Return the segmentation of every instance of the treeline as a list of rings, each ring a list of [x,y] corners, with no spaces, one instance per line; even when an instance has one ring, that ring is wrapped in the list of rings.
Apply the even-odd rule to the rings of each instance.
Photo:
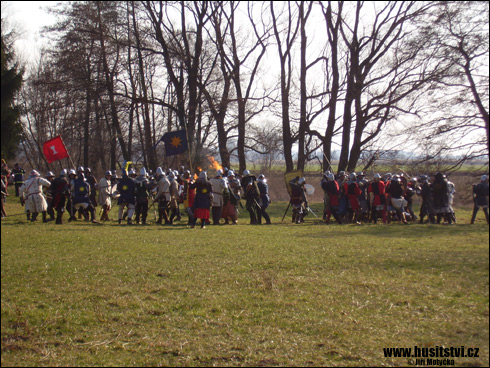
[[[284,160],[287,170],[303,169],[306,162],[321,153],[324,167],[328,168],[334,151],[340,151],[337,170],[352,171],[362,161],[366,169],[379,158],[379,154],[409,141],[424,150],[426,161],[457,151],[461,159],[488,156],[489,140],[488,109],[488,2],[341,2],[321,1],[272,2],[204,1],[86,1],[65,3],[53,9],[60,21],[44,33],[53,41],[25,82],[19,100],[23,109],[21,147],[32,167],[49,168],[42,154],[42,143],[56,135],[62,136],[75,163],[98,170],[115,169],[125,161],[139,161],[146,167],[175,166],[189,160],[188,156],[166,158],[158,141],[165,132],[185,128],[188,133],[191,159],[194,167],[205,165],[206,156],[216,154],[223,166],[231,167],[231,162],[237,160],[240,173],[247,167],[247,152],[256,151],[272,162],[277,156]]]

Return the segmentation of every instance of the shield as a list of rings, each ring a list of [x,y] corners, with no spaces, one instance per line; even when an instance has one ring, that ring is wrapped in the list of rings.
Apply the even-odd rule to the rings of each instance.
[[[301,170],[295,170],[297,171],[293,171],[285,173],[284,175],[286,187],[290,196],[292,195],[292,190],[290,184],[288,183],[296,177],[302,177],[303,174]]]
[[[314,194],[315,190],[315,188],[310,184],[306,184],[304,185],[306,194],[310,196]]]

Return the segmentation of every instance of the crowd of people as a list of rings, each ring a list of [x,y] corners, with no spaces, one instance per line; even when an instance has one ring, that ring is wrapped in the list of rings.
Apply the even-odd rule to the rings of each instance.
[[[149,211],[153,208],[156,224],[170,225],[187,215],[187,225],[194,228],[199,220],[202,228],[209,224],[236,224],[238,219],[239,206],[249,213],[250,224],[271,224],[270,218],[266,210],[270,203],[267,180],[263,174],[256,177],[246,170],[239,176],[232,170],[226,168],[217,171],[214,177],[208,179],[206,171],[193,175],[182,167],[180,171],[170,169],[165,171],[158,167],[154,173],[141,167],[138,175],[134,169],[124,170],[119,178],[115,170],[106,171],[104,177],[97,181],[89,168],[78,167],[77,171],[63,169],[57,177],[50,171],[43,178],[38,171],[33,170],[24,182],[23,177],[24,173],[22,169],[22,178],[16,176],[16,172],[2,169],[2,218],[6,216],[3,206],[4,192],[7,196],[7,182],[10,175],[14,176],[16,193],[25,209],[27,220],[34,222],[40,213],[44,222],[54,221],[62,225],[64,212],[68,213],[68,222],[82,220],[98,223],[109,220],[109,212],[116,204],[119,208],[117,219],[121,223],[146,225]],[[96,207],[100,207],[100,220],[96,219]],[[245,206],[241,203],[242,198],[245,202]]]
[[[256,177],[246,170],[240,175],[229,169],[218,170],[212,178],[208,178],[205,171],[193,175],[182,167],[180,171],[169,169],[165,171],[158,167],[154,173],[141,167],[138,175],[134,169],[122,170],[122,175],[118,178],[116,171],[108,170],[100,180],[96,179],[89,168],[63,169],[57,177],[50,171],[43,177],[34,169],[24,181],[25,172],[17,163],[11,171],[2,163],[2,218],[6,216],[4,206],[9,176],[15,187],[15,195],[20,198],[28,221],[36,221],[40,213],[44,222],[54,221],[58,224],[63,224],[63,215],[67,211],[69,221],[83,220],[98,223],[109,220],[109,212],[115,205],[119,206],[117,220],[119,224],[147,224],[149,211],[153,208],[156,224],[171,225],[187,216],[187,225],[193,229],[200,220],[200,226],[237,223],[240,208],[248,212],[250,224],[272,224],[267,209],[271,202],[267,181],[263,174]],[[354,223],[388,223],[395,221],[406,224],[410,222],[451,224],[457,221],[453,206],[455,185],[439,172],[432,176],[422,175],[416,178],[410,178],[405,174],[376,174],[369,181],[363,173],[346,173],[341,171],[336,175],[327,170],[319,183],[324,193],[324,204],[323,219],[328,225],[333,217],[337,224]],[[288,183],[293,223],[302,223],[309,212],[314,213],[309,206],[305,177],[297,176]],[[483,175],[479,183],[473,186],[474,209],[471,220],[473,225],[478,211],[482,207],[488,225],[488,175]],[[413,200],[416,195],[422,199],[418,217],[413,211]],[[100,220],[96,218],[96,207],[100,207]]]

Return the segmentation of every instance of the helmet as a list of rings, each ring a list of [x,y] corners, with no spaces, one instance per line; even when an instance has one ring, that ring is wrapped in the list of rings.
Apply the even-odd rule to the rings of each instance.
[[[222,176],[223,174],[223,170],[219,169],[221,170],[219,170],[216,172],[216,176]]]
[[[68,175],[76,175],[76,173],[74,169],[70,169],[68,173]]]
[[[228,177],[235,176],[235,174],[233,170],[229,170],[228,173]]]
[[[340,171],[338,175],[340,176],[338,177],[342,176],[345,176],[345,171]]]
[[[134,175],[136,175],[136,173],[134,169],[130,169],[128,173],[129,176]]]
[[[358,177],[365,177],[364,173],[362,171],[358,173],[357,176]]]
[[[258,177],[258,180],[261,181],[265,181],[265,176],[262,174],[261,173]]]
[[[39,172],[35,170],[32,170],[30,174],[30,176],[40,176]]]
[[[168,175],[168,178],[171,180],[175,179],[175,175],[173,171],[170,171]]]
[[[303,185],[306,181],[304,177],[302,177],[298,180],[298,184],[300,185]]]
[[[243,176],[247,176],[250,175],[250,171],[248,170],[244,170],[243,172]]]
[[[80,172],[84,172],[84,170],[83,166],[79,166],[81,167],[78,167],[77,171]]]
[[[146,176],[147,174],[146,170],[143,166],[143,168],[141,168],[140,172],[140,176]]]
[[[413,177],[410,181],[410,182],[415,183],[417,182],[417,178]]]
[[[91,169],[90,168],[86,168],[86,170],[84,170],[88,173],[91,173]]]
[[[484,182],[488,180],[488,176],[486,175],[482,175],[481,180],[481,182]]]
[[[201,171],[199,174],[199,179],[207,179],[207,173],[205,171]]]
[[[324,172],[324,177],[325,175],[328,179],[328,175],[330,174],[330,171],[328,170]]]
[[[109,170],[108,169],[105,173],[105,176],[112,176],[112,172]]]
[[[387,173],[382,177],[390,179],[392,176],[392,174],[391,173]]]
[[[381,179],[381,175],[378,173],[377,173],[373,176],[375,180],[380,180]]]
[[[156,175],[159,176],[164,175],[164,173],[161,167],[158,167],[156,171]]]
[[[335,179],[335,177],[333,173],[328,173],[327,178],[328,181],[334,181]]]
[[[54,177],[55,175],[54,176],[53,172],[49,171],[46,175],[46,177]]]
[[[62,169],[60,173],[60,176],[66,176],[68,173],[69,172],[65,169]]]
[[[428,180],[428,177],[425,175],[420,175],[418,179],[419,182],[424,182]]]
[[[356,174],[353,172],[349,174],[349,180],[355,180],[356,178]]]

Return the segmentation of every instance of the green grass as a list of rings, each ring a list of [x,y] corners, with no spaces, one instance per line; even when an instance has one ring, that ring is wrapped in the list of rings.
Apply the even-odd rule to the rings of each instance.
[[[456,366],[489,366],[489,232],[481,211],[474,226],[469,224],[470,209],[458,209],[458,225],[325,225],[310,215],[302,226],[291,224],[289,216],[281,223],[286,204],[274,203],[270,210],[274,226],[249,226],[243,213],[238,225],[188,229],[184,226],[128,226],[109,223],[102,225],[79,222],[58,226],[51,223],[27,223],[19,205],[8,203],[7,214],[14,215],[2,220],[1,235],[1,336],[1,365],[9,366],[407,366],[407,358],[384,358],[384,347],[479,347],[479,358],[454,358]],[[313,210],[320,215],[322,204],[313,204]]]

